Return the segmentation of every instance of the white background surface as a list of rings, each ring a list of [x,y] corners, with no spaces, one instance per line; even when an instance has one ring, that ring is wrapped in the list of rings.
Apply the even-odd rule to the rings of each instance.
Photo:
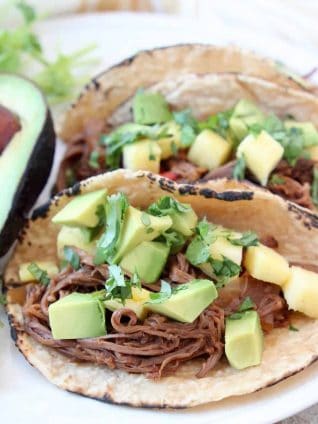
[[[276,386],[246,397],[227,400],[214,405],[187,411],[164,412],[162,411],[140,410],[104,404],[61,391],[56,388],[42,378],[37,371],[30,367],[16,350],[9,338],[8,326],[0,330],[0,423],[85,423],[90,422],[97,423],[129,422],[133,424],[148,422],[152,424],[164,422],[168,424],[180,422],[187,423],[271,423],[294,414],[318,401],[318,365],[314,365],[298,375]],[[194,24],[189,20],[180,20],[158,16],[104,15],[90,15],[42,23],[37,27],[47,51],[54,52],[57,47],[67,52],[96,41],[99,46],[95,54],[102,59],[95,71],[102,70],[107,66],[130,55],[139,49],[191,41],[202,41],[217,44],[234,43],[257,51],[265,55],[280,59],[301,72],[306,72],[318,64],[318,55],[313,55],[312,42],[308,49],[286,35],[278,37],[276,32],[277,26],[273,25],[270,31],[262,20],[260,25],[255,25],[256,18],[252,19],[251,28],[246,24],[244,31],[229,18],[225,22],[219,11],[204,24]],[[286,11],[285,16],[289,16],[289,29],[292,35],[297,35],[297,31],[292,32],[292,23],[296,24]],[[4,313],[0,312],[0,320],[5,321]]]

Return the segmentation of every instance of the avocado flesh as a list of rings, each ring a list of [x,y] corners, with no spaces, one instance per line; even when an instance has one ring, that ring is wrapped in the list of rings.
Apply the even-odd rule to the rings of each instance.
[[[174,212],[174,213],[170,215],[173,222],[172,226],[171,228],[176,231],[187,237],[193,235],[195,227],[196,227],[198,220],[198,218],[196,214],[193,210],[192,208],[185,212]]]
[[[16,116],[22,128],[14,134],[6,145],[0,156],[0,181],[7,183],[1,185],[0,196],[0,256],[6,253],[17,236],[24,223],[26,216],[46,183],[49,176],[53,161],[55,146],[55,136],[52,119],[41,91],[31,82],[15,75],[0,74],[0,105]]]
[[[125,255],[120,263],[120,267],[132,274],[137,273],[137,274],[141,280],[149,284],[156,282],[160,276],[165,265],[169,254],[170,249],[165,243],[149,241],[151,242],[144,242],[140,244],[126,255]]]
[[[230,128],[233,133],[239,142],[248,134],[248,130],[250,126],[257,124],[262,124],[264,120],[264,115],[260,109],[256,107],[253,103],[245,99],[243,99],[238,102],[234,108],[234,110],[229,122]]]
[[[92,228],[98,224],[98,217],[96,213],[99,206],[104,206],[106,202],[107,189],[102,189],[96,191],[87,193],[77,196],[73,199],[61,210],[53,217],[52,222],[56,224],[59,224],[71,226],[80,226]]]
[[[241,369],[260,364],[263,351],[263,334],[258,313],[255,311],[247,311],[242,313],[242,317],[238,319],[226,318],[225,335],[225,353],[232,367],[237,369]]]
[[[105,316],[105,311],[102,302],[91,294],[86,294],[75,292],[53,303],[49,307],[49,320],[53,338],[56,339],[75,339],[97,337],[106,335]]]
[[[134,121],[138,124],[147,125],[164,123],[172,119],[172,115],[170,111],[167,103],[164,97],[159,93],[154,93],[140,92],[135,95],[133,103],[133,109]]]
[[[315,127],[311,122],[297,122],[292,120],[288,120],[284,122],[286,129],[296,128],[302,130],[303,137],[304,139],[304,143],[306,147],[311,147],[317,145],[318,145],[318,132]]]
[[[197,280],[193,280],[186,284],[178,285],[178,290],[174,293],[172,293],[171,297],[161,303],[146,303],[146,306],[152,311],[166,316],[180,322],[191,323],[200,315],[202,311],[210,305],[218,296],[217,289],[212,281],[204,279]]]

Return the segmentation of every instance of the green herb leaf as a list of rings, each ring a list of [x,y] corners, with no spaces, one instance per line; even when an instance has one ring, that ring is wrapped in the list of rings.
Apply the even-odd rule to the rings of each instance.
[[[199,128],[201,131],[205,129],[209,129],[215,132],[225,139],[227,139],[229,132],[230,127],[229,122],[231,117],[233,113],[233,109],[230,109],[224,112],[221,112],[209,117],[208,119],[199,123]]]
[[[198,125],[198,121],[193,117],[191,110],[187,109],[185,110],[173,113],[175,121],[180,125],[181,129],[181,142],[184,147],[190,147],[200,130]]]
[[[74,270],[78,270],[80,267],[80,258],[78,254],[73,248],[66,246],[65,246],[63,250],[65,260],[71,265]]]
[[[184,245],[186,241],[186,239],[182,234],[171,229],[168,229],[159,236],[156,240],[156,241],[160,241],[166,243],[170,248],[170,252],[171,254],[175,254],[179,252]]]
[[[119,193],[107,197],[106,210],[107,222],[106,229],[104,233],[98,241],[97,245],[96,254],[93,262],[97,265],[105,262],[112,263],[113,260],[116,253],[116,247],[122,227],[124,218],[129,205],[126,197],[123,193]]]
[[[210,255],[209,249],[207,245],[201,238],[197,236],[192,240],[187,249],[186,253],[186,257],[192,265],[199,265],[208,262]]]
[[[36,263],[32,262],[28,267],[28,271],[32,274],[33,277],[43,285],[47,286],[50,283],[50,279],[46,271],[41,269]]]
[[[251,231],[245,231],[240,238],[234,238],[230,235],[228,238],[228,242],[229,240],[231,244],[238,246],[248,247],[249,246],[256,246],[259,244],[259,240],[257,235],[255,232]]]
[[[277,185],[285,184],[285,179],[279,175],[277,174],[273,174],[270,179],[268,184]]]
[[[255,304],[249,296],[245,298],[238,309],[238,312],[244,312],[255,308]]]
[[[246,166],[246,162],[244,156],[242,155],[241,157],[236,160],[236,163],[233,170],[233,178],[237,179],[238,180],[242,180],[245,178]]]
[[[315,167],[313,171],[313,182],[311,188],[311,195],[313,202],[317,207],[318,205],[318,168]]]
[[[98,151],[97,150],[93,150],[90,155],[88,164],[89,164],[90,167],[94,169],[98,169],[100,168],[99,159],[100,155]]]
[[[19,1],[16,5],[17,8],[19,9],[23,16],[26,23],[28,23],[28,24],[32,22],[36,19],[36,14],[35,9],[24,1]]]
[[[150,205],[148,209],[148,213],[155,216],[170,216],[176,213],[181,213],[179,214],[185,213],[191,210],[191,206],[187,204],[182,203],[168,196],[162,196],[157,202]]]
[[[241,270],[241,267],[231,260],[230,259],[223,256],[223,259],[221,260],[210,257],[209,262],[211,265],[215,274],[216,278],[216,287],[219,288],[223,287],[228,281],[230,278],[235,276],[239,274]]]
[[[170,298],[172,294],[172,290],[171,285],[167,282],[163,280],[161,280],[161,288],[160,292],[156,293],[151,293],[150,295],[150,299],[146,302],[148,303],[155,304],[162,303],[169,299]]]
[[[291,324],[289,326],[289,330],[291,331],[298,332],[299,330],[299,329]]]
[[[105,283],[106,295],[106,300],[110,299],[119,298],[124,305],[125,301],[132,298],[132,288],[133,286],[141,288],[141,282],[136,272],[130,280],[126,279],[121,268],[117,265],[109,265],[109,277]]]

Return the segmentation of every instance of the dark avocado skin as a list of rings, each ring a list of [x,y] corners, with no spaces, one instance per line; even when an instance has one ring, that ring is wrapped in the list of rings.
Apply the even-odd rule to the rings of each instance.
[[[18,236],[27,218],[28,213],[34,204],[45,185],[49,177],[53,163],[55,148],[55,141],[56,137],[52,117],[48,109],[47,109],[45,122],[41,131],[35,143],[26,168],[20,181],[16,189],[10,211],[3,228],[0,232],[0,257],[4,255]],[[18,166],[13,161],[12,166]]]

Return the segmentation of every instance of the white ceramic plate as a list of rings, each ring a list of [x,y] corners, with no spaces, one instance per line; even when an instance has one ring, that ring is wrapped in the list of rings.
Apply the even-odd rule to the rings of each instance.
[[[9,335],[9,328],[6,323],[4,328],[0,330],[0,415],[2,423],[54,423],[65,424],[129,422],[131,424],[140,424],[147,422],[154,424],[165,422],[165,424],[181,422],[185,424],[222,423],[272,423],[298,412],[318,402],[318,364],[313,366],[275,386],[247,396],[230,399],[191,410],[163,411],[144,409],[135,409],[105,404],[62,391],[49,383],[25,361],[12,342]],[[209,28],[195,24],[191,21],[160,16],[121,14],[95,15],[90,15],[53,20],[40,24],[37,29],[41,35],[46,50],[51,53],[58,47],[63,51],[68,52],[92,42],[99,44],[95,55],[102,58],[101,63],[95,68],[98,72],[107,66],[132,54],[140,49],[183,42],[198,41],[220,44],[237,42],[240,46],[253,48],[263,54],[268,54],[269,48],[273,57],[279,58],[300,71],[306,71],[314,65],[312,56],[301,49],[297,51],[284,40],[259,39],[249,33],[247,28],[234,30],[229,22],[231,30],[217,18],[209,23]],[[0,320],[6,322],[5,314],[1,309]],[[58,160],[61,153],[59,149]]]

